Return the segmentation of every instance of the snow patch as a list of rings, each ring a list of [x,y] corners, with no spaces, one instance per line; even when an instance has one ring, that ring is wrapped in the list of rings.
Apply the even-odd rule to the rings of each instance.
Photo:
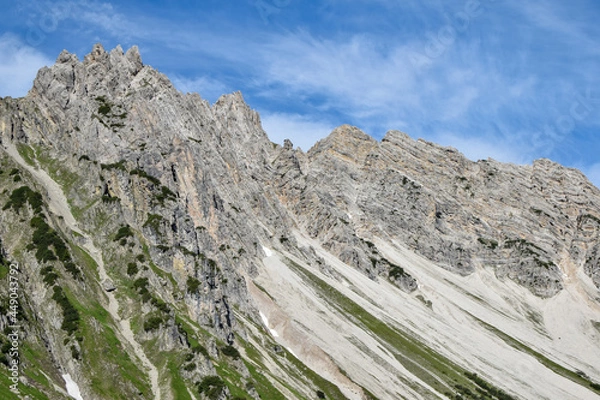
[[[71,378],[70,374],[64,374],[62,376],[65,381],[68,394],[73,398],[77,400],[83,400],[79,387],[75,381]]]
[[[267,328],[273,337],[279,337],[279,335],[277,331],[273,329],[270,328],[268,319],[263,313],[259,311],[260,316],[264,324]]]
[[[299,358],[293,351],[290,347],[286,347],[287,351],[292,354],[295,358],[299,359]]]
[[[264,246],[262,246],[263,252],[265,253],[266,257],[270,257],[273,256],[273,251],[270,249]]]

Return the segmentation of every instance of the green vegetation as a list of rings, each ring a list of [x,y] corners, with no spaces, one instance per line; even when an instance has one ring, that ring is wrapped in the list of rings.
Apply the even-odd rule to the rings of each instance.
[[[122,245],[126,244],[127,238],[132,237],[134,236],[133,232],[130,226],[129,225],[125,225],[121,227],[120,227],[115,236],[113,240],[114,241],[118,241]]]
[[[161,192],[155,195],[156,200],[163,206],[165,201],[169,200],[173,201],[177,199],[177,197],[175,193],[171,191],[168,187],[164,186],[161,186]]]
[[[50,287],[54,286],[56,282],[59,277],[59,275],[55,272],[54,267],[50,266],[46,266],[42,268],[41,267],[40,273],[43,277],[43,282],[49,287]]]
[[[28,249],[36,249],[36,259],[41,263],[58,260],[63,263],[66,270],[76,279],[81,279],[81,272],[72,259],[66,244],[57,232],[48,225],[42,215],[32,217],[30,224],[34,229],[32,240],[32,244]],[[50,248],[52,247],[54,251]]]
[[[34,230],[32,237],[32,243],[27,246],[28,251],[36,250],[35,254],[37,261],[41,264],[52,261],[59,260],[73,277],[77,279],[81,279],[81,272],[72,259],[67,246],[65,242],[59,234],[49,226],[42,211],[43,204],[43,199],[40,193],[32,190],[26,186],[22,186],[12,192],[4,209],[11,208],[18,213],[27,202],[35,214],[30,221],[30,225]],[[45,270],[44,282],[49,285],[53,285],[56,281],[57,275],[52,271]]]
[[[372,314],[318,277],[290,259],[286,259],[286,263],[307,282],[311,283],[319,295],[327,299],[328,303],[340,312],[352,318],[358,323],[364,326],[366,330],[372,332],[381,344],[409,371],[432,387],[442,393],[449,387],[453,388],[458,384],[476,392],[476,385],[465,377],[465,373],[468,372],[409,334],[387,324]]]
[[[470,316],[485,328],[492,332],[510,346],[522,352],[530,355],[547,368],[564,377],[580,385],[594,388],[593,384],[590,380],[583,376],[562,366],[555,362],[509,335],[501,331],[489,324],[472,315]],[[600,389],[596,391],[600,393]]]
[[[235,359],[239,359],[241,356],[238,350],[234,347],[230,345],[229,345],[220,349],[223,354],[228,357]]]
[[[110,170],[115,169],[120,170],[126,172],[126,168],[125,165],[126,161],[125,160],[121,160],[119,161],[114,163],[106,164],[100,164],[102,170]]]
[[[48,175],[62,187],[68,198],[68,195],[72,189],[80,190],[81,186],[77,184],[82,181],[81,177],[67,168],[65,163],[63,161],[51,158],[48,154],[39,147],[35,147],[37,156],[36,160],[39,164],[48,174]],[[78,194],[85,196],[81,192]]]
[[[201,286],[201,282],[197,279],[193,277],[189,276],[186,283],[188,293],[193,294],[197,293],[200,286]]]
[[[157,214],[149,214],[147,219],[143,226],[144,227],[150,227],[154,232],[159,233],[160,231],[160,227],[165,221],[165,220],[161,215]]]
[[[98,119],[105,127],[109,128],[113,128],[115,132],[114,128],[120,128],[126,125],[121,121],[127,117],[127,112],[123,112],[119,113],[120,106],[117,106],[109,101],[105,96],[99,96],[95,98],[95,99],[98,104],[97,114],[95,114],[91,117]],[[108,123],[104,120],[108,120]]]
[[[318,392],[323,393],[327,398],[335,400],[346,400],[346,398],[336,385],[327,380],[320,375],[309,368],[290,353],[286,359],[294,366],[294,370],[303,377],[308,379],[313,382],[315,386],[319,388]]]
[[[120,374],[91,374],[90,384],[99,397],[114,399],[129,399],[134,394],[145,394],[150,395],[150,388],[145,378],[145,374],[123,349],[123,345],[118,339],[112,326],[114,322],[106,310],[100,304],[93,302],[86,307],[74,305],[79,308],[81,317],[80,330],[86,344],[82,349],[82,357],[89,366],[89,371],[97,371],[118,370]]]
[[[116,203],[120,201],[120,198],[116,196],[112,196],[109,194],[102,196],[102,202],[105,203]]]
[[[19,212],[28,202],[35,214],[42,213],[43,199],[40,193],[34,191],[27,186],[23,186],[19,188],[12,191],[9,200],[3,208],[5,210],[12,208],[15,212]]]
[[[216,400],[220,397],[226,386],[224,381],[218,376],[206,376],[202,381],[197,383],[198,391],[200,394],[204,394],[208,398],[212,400]]]
[[[475,383],[477,386],[476,391],[480,394],[474,394],[471,390],[460,385],[456,385],[456,387],[462,395],[469,399],[480,400],[516,400],[515,398],[509,395],[500,389],[493,386],[488,383],[483,379],[474,373],[465,372],[465,376]]]
[[[94,99],[99,103],[98,113],[102,115],[106,116],[111,112],[112,106],[108,101],[105,96],[99,96]]]
[[[153,184],[159,187],[161,183],[159,179],[152,176],[147,173],[144,170],[137,168],[130,171],[131,176],[132,175],[139,175],[139,176],[144,178]]]
[[[397,279],[407,276],[403,268],[390,262],[386,260],[389,264],[390,266],[389,275],[390,279],[396,280]]]
[[[498,243],[496,240],[479,237],[478,240],[479,243],[488,248],[492,250],[494,250],[498,247]]]
[[[141,295],[144,302],[149,302],[152,296],[148,290],[148,286],[149,284],[148,278],[144,277],[135,280],[133,284],[133,288],[137,290],[137,292]]]
[[[137,175],[145,179],[149,182],[156,188],[160,188],[158,193],[155,193],[155,199],[160,205],[164,205],[165,201],[170,200],[175,200],[177,197],[175,193],[171,191],[168,187],[162,185],[159,179],[155,177],[150,175],[142,169],[137,168],[130,171],[130,175]]]
[[[139,270],[139,269],[136,263],[135,262],[131,262],[127,264],[127,273],[129,276],[133,276],[137,274]]]
[[[62,288],[55,285],[53,289],[54,293],[52,298],[59,304],[63,311],[63,322],[60,328],[64,330],[70,335],[79,329],[80,317],[78,311],[74,307],[66,296]]]
[[[179,372],[178,364],[179,364],[176,360],[170,359],[167,362],[167,367],[171,381],[171,386],[175,395],[175,399],[180,400],[193,400],[189,393],[186,385]]]
[[[159,315],[151,315],[144,321],[143,328],[146,332],[155,330],[159,329],[161,325],[165,322],[163,317]]]
[[[28,165],[33,166],[35,166],[35,153],[34,149],[30,146],[25,144],[19,143],[17,145],[17,149],[19,153]]]

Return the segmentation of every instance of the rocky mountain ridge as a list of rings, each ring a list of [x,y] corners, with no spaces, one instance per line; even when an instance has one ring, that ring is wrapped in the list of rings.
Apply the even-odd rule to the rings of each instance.
[[[470,161],[458,152],[392,130],[379,142],[352,126],[340,126],[306,153],[286,141],[282,146],[270,142],[257,115],[239,93],[223,96],[212,106],[197,94],[180,94],[164,75],[143,64],[137,48],[106,51],[98,44],[83,60],[63,50],[54,66],[41,69],[27,97],[0,99],[0,135],[2,146],[1,244],[6,258],[19,261],[24,270],[22,302],[29,332],[23,332],[23,386],[31,398],[65,398],[60,376],[69,373],[87,398],[474,398],[477,391],[482,398],[597,398],[599,351],[582,348],[600,341],[600,192],[579,172],[542,159],[526,167],[489,160]],[[522,382],[500,362],[516,348],[523,366],[532,358],[538,360],[528,376],[540,383]],[[552,305],[560,304],[569,321],[577,321],[568,343],[560,345],[562,328]],[[480,346],[457,353],[463,337],[480,337]],[[442,331],[457,320],[466,324],[462,332]],[[374,365],[388,366],[373,377],[364,374]],[[77,310],[73,330],[62,325]],[[481,279],[487,280],[490,293],[479,293]],[[550,389],[563,385],[559,397],[552,397]],[[499,353],[487,356],[485,344]],[[98,374],[108,375],[107,382],[98,381]],[[6,329],[9,321],[1,319],[0,328]]]

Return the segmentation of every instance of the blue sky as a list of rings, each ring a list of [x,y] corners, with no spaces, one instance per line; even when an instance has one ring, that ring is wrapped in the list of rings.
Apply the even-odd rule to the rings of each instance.
[[[410,135],[457,148],[472,160],[491,158],[525,165],[542,156],[582,170],[600,187],[600,3],[596,0],[533,0],[525,2],[513,0],[340,1],[258,0],[200,1],[184,0],[144,1],[0,1],[0,96],[24,96],[40,66],[53,64],[61,50],[66,49],[82,58],[99,41],[107,48],[139,46],[144,62],[165,73],[182,92],[197,92],[212,103],[222,94],[240,90],[251,107],[260,111],[263,125],[272,140],[281,143],[286,137],[305,150],[340,124],[352,124],[379,139],[389,130],[398,129]]]

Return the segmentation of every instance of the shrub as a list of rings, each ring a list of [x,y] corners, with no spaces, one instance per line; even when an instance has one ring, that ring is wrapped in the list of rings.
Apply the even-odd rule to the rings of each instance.
[[[59,277],[54,271],[52,267],[50,267],[52,271],[46,272],[48,273],[43,274],[43,282],[49,287],[54,286],[56,282]]]
[[[119,161],[114,163],[106,164],[101,163],[101,169],[104,170],[117,169],[122,171],[126,171],[125,164],[126,161],[125,160],[121,160]]]
[[[23,186],[19,188],[12,191],[9,200],[3,208],[5,210],[12,208],[16,212],[20,211],[21,208],[28,202],[36,214],[42,213],[43,199],[41,194],[32,190],[27,186]]]
[[[78,329],[80,317],[78,312],[69,301],[61,287],[55,285],[54,289],[54,293],[52,297],[59,305],[62,309],[63,313],[63,322],[61,328],[67,332],[70,335]]]
[[[192,294],[197,292],[201,284],[201,282],[197,279],[192,277],[188,277],[187,282],[187,292]]]
[[[177,197],[175,193],[171,191],[168,187],[164,186],[161,186],[161,192],[155,195],[156,200],[162,205],[164,205],[165,200],[176,200]]]
[[[497,248],[499,243],[496,240],[479,237],[478,240],[479,243],[483,245],[492,250],[494,250]]]
[[[71,348],[71,354],[73,359],[79,360],[80,358],[80,353],[76,347],[77,346],[72,345]]]
[[[146,332],[152,331],[158,329],[163,322],[164,322],[161,316],[150,316],[144,323],[143,327]]]
[[[234,347],[230,345],[229,345],[222,348],[221,347],[221,352],[225,355],[231,358],[235,359],[239,359],[241,356],[238,350]]]
[[[139,270],[137,264],[133,262],[131,262],[127,264],[127,274],[130,276],[132,276],[137,274]]]
[[[104,195],[102,197],[102,202],[105,203],[115,203],[120,201],[120,198],[116,196]]]
[[[147,291],[147,287],[149,283],[148,278],[144,277],[143,278],[139,278],[134,281],[133,287],[140,292]]]
[[[129,225],[125,225],[125,226],[120,227],[113,241],[117,241],[121,242],[122,239],[126,239],[125,240],[129,237],[133,237],[133,231],[132,231],[130,226]]]
[[[163,217],[161,215],[155,214],[149,214],[147,219],[143,226],[144,227],[149,227],[155,232],[159,232],[160,225],[165,221]]]
[[[190,363],[186,365],[182,368],[186,371],[192,371],[196,369],[196,364],[194,363]]]
[[[151,304],[155,307],[162,312],[166,314],[170,313],[170,309],[166,303],[160,299],[156,298],[157,297],[152,297],[151,300]]]
[[[401,278],[406,275],[402,267],[399,266],[394,264],[390,264],[390,268],[389,275],[390,279],[397,280],[395,279]]]
[[[224,381],[218,376],[206,376],[202,381],[198,383],[198,390],[200,394],[206,395],[209,399],[214,400],[218,399],[222,393],[225,387]]]
[[[77,279],[81,277],[81,272],[72,259],[66,244],[57,232],[50,227],[42,216],[38,215],[32,218],[29,225],[35,229],[32,236],[32,245],[27,247],[30,250],[36,249],[36,259],[41,263],[58,260],[62,262],[66,269],[73,277]],[[53,252],[50,247],[53,247]]]
[[[203,346],[199,344],[192,346],[191,351],[196,354],[201,354],[205,356],[207,358],[209,358],[209,354],[206,348]]]
[[[159,186],[161,182],[160,181],[159,179],[154,177],[150,175],[146,172],[138,168],[131,170],[130,173],[132,175],[139,175],[139,176],[144,178],[153,184],[157,186]]]

